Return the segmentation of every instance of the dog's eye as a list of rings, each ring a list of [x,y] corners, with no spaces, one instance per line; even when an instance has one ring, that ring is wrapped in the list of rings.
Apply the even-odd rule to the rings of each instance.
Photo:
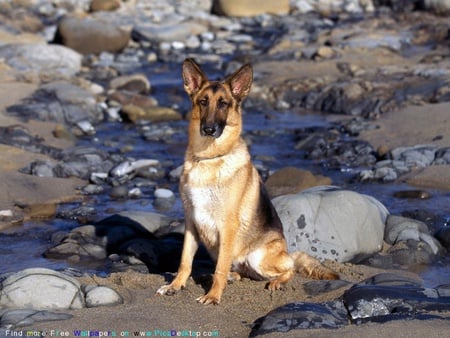
[[[218,104],[218,108],[220,109],[224,109],[228,108],[228,104],[229,105],[226,101],[219,101]]]
[[[206,98],[204,98],[200,100],[199,103],[200,105],[204,107],[208,105],[208,99]]]

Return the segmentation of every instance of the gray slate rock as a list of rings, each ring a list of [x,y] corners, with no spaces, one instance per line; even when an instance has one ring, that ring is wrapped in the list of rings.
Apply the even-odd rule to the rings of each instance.
[[[272,201],[282,222],[289,252],[301,250],[321,260],[328,259],[335,260],[339,262],[355,261],[361,259],[377,252],[382,248],[385,220],[388,214],[387,209],[377,200],[369,196],[350,191],[339,190],[335,187],[318,187],[305,190],[295,195],[285,195],[274,198]]]
[[[317,329],[321,328],[329,329],[338,328],[347,325],[348,321],[346,308],[340,300],[320,304],[316,303],[299,302],[287,304],[276,309],[270,312],[265,316],[258,319],[255,323],[251,333],[249,337],[254,337],[274,332],[285,332],[296,329]]]
[[[42,73],[48,76],[50,74],[56,77],[72,76],[81,70],[82,55],[71,49],[63,46],[55,45],[50,45],[39,43],[29,44],[11,44],[0,46],[0,58],[4,59],[8,65],[20,71],[34,71],[38,73]]]
[[[0,306],[5,308],[18,309],[78,309],[84,307],[84,296],[81,290],[81,285],[76,279],[55,271],[49,269],[39,268],[32,268],[17,272],[9,276],[1,282]]]

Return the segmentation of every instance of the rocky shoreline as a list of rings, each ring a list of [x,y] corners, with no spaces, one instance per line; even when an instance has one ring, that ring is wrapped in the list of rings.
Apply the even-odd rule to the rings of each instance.
[[[418,281],[413,269],[442,261],[444,268],[449,260],[450,241],[449,220],[450,149],[449,90],[450,78],[448,1],[427,1],[410,7],[382,1],[307,1],[267,1],[266,8],[224,6],[222,1],[52,1],[39,0],[22,2],[0,1],[0,145],[3,155],[0,164],[0,236],[13,236],[31,220],[69,219],[76,225],[49,233],[49,247],[42,253],[47,259],[65,261],[82,269],[57,271],[7,269],[0,279],[0,330],[38,329],[42,331],[55,327],[84,328],[85,315],[95,314],[94,323],[107,327],[111,309],[144,306],[167,314],[165,319],[151,315],[154,325],[168,328],[179,318],[181,325],[221,331],[221,336],[273,335],[277,332],[338,328],[369,322],[404,320],[443,320],[442,328],[449,328],[450,298],[447,284],[431,288]],[[208,71],[222,76],[244,62],[253,62],[256,81],[244,108],[250,127],[243,132],[283,222],[290,247],[318,256],[341,274],[342,281],[324,285],[297,277],[277,301],[262,290],[257,291],[241,316],[235,310],[253,288],[250,280],[228,286],[224,309],[227,318],[235,323],[228,328],[216,318],[221,312],[215,309],[204,324],[173,309],[170,303],[181,304],[208,285],[213,265],[204,251],[196,257],[197,270],[186,295],[153,299],[150,295],[177,269],[182,240],[183,222],[177,189],[184,149],[186,122],[189,106],[179,78],[179,63],[186,57],[195,57]],[[47,277],[74,286],[82,308],[16,301],[13,284],[20,280],[22,292],[35,295],[37,281],[48,283]],[[364,192],[391,184],[405,185],[396,198],[404,199],[407,206],[392,208]],[[328,122],[299,128],[291,120],[313,114]],[[434,209],[409,210],[407,204],[434,198]],[[377,306],[379,310],[354,317],[352,311],[362,303]],[[109,276],[103,278],[82,271],[84,265]],[[109,328],[119,330],[132,318],[127,316]],[[396,299],[395,292],[411,295],[408,299]],[[74,317],[55,326],[47,321],[67,319]],[[134,326],[143,330],[144,317]],[[377,304],[372,294],[378,294],[383,304]],[[193,310],[206,314],[192,301]],[[305,163],[311,171],[300,169]],[[360,193],[351,191],[357,184]],[[410,269],[408,280],[402,277]],[[164,307],[174,310],[171,316]],[[308,295],[314,289],[323,291]]]

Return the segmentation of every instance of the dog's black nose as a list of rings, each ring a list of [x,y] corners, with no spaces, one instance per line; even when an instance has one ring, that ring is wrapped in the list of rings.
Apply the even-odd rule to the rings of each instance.
[[[202,127],[203,135],[208,136],[214,136],[216,134],[217,130],[216,126],[212,125],[212,126],[207,125],[209,126],[204,126]]]

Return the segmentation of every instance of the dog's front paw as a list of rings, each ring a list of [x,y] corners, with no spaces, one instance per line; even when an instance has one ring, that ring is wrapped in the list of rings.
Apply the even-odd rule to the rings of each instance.
[[[205,295],[197,298],[196,300],[200,303],[206,305],[211,304],[218,305],[220,302],[220,297],[214,296],[215,295],[210,295],[210,293],[209,293]]]
[[[180,288],[175,287],[171,284],[167,284],[169,285],[164,285],[159,288],[156,292],[157,295],[173,295],[177,293],[180,289]]]

